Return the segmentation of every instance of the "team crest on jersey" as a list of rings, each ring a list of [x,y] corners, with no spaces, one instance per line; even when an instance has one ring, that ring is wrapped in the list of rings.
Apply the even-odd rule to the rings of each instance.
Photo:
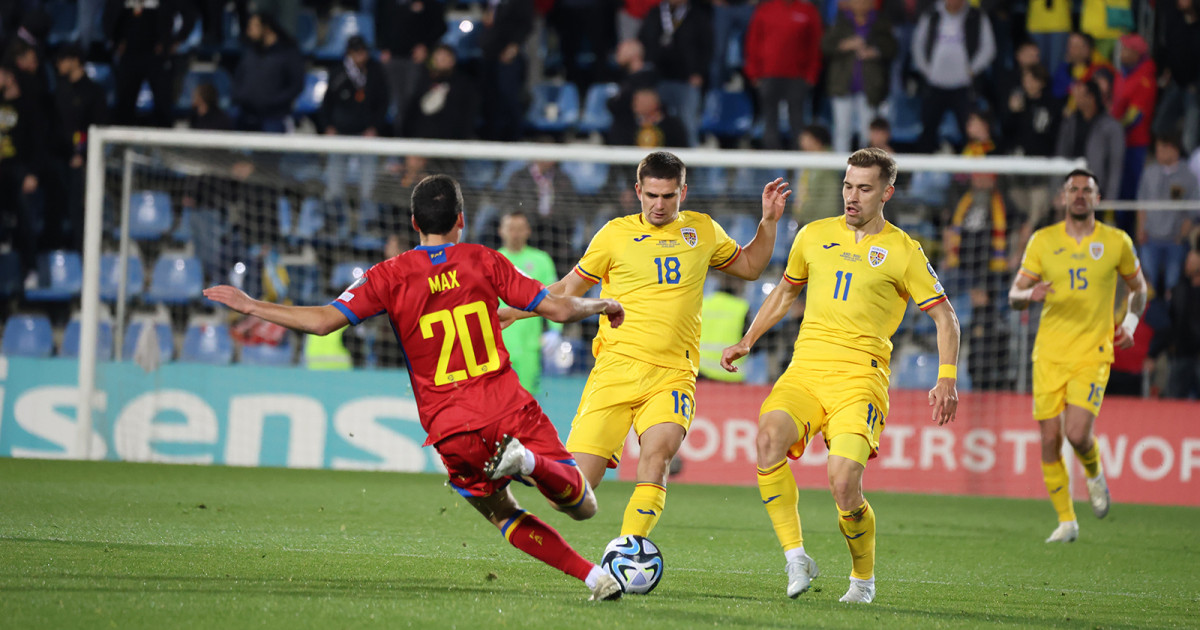
[[[1089,247],[1089,252],[1091,256],[1094,260],[1098,260],[1102,257],[1104,250],[1104,243],[1091,243]]]
[[[878,267],[884,262],[888,254],[886,249],[876,246],[872,246],[869,251],[868,258],[869,264],[873,267]]]
[[[689,246],[694,247],[698,241],[698,236],[696,230],[690,227],[681,228],[681,233],[684,240]]]

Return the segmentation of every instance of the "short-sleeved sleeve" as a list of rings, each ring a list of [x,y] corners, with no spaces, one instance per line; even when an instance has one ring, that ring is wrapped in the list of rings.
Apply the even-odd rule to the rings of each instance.
[[[799,285],[805,284],[808,279],[807,263],[803,254],[803,245],[807,232],[807,225],[799,231],[794,240],[789,253],[784,275],[785,280],[792,284]]]
[[[727,233],[718,222],[710,218],[713,230],[714,242],[714,250],[709,262],[710,266],[717,269],[724,269],[733,263],[741,255],[741,246],[731,237]]]
[[[600,282],[605,278],[612,263],[612,230],[610,224],[606,224],[593,238],[587,250],[574,269],[574,273],[594,284]]]
[[[904,289],[923,312],[938,304],[947,300],[943,287],[938,278],[936,272],[921,248],[917,246],[911,252],[904,276]]]
[[[347,317],[351,324],[356,325],[367,319],[386,312],[386,305],[380,297],[386,294],[387,276],[386,271],[377,264],[369,269],[342,292],[332,304]]]
[[[495,287],[500,298],[506,303],[524,311],[532,311],[547,295],[548,291],[542,283],[524,274],[513,265],[507,258],[495,251],[487,250],[486,262],[488,269],[488,274]]]
[[[1043,270],[1041,256],[1041,241],[1039,232],[1035,232],[1031,237],[1027,245],[1018,273],[1022,274],[1034,280],[1041,280]]]
[[[1120,274],[1126,278],[1131,278],[1136,275],[1140,266],[1140,262],[1138,258],[1131,239],[1127,232],[1120,231],[1121,245],[1121,251],[1117,269]]]

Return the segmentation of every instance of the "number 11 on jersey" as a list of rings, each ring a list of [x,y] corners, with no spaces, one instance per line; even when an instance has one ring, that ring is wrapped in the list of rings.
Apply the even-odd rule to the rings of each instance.
[[[835,273],[837,279],[833,296],[835,300],[841,299],[840,300],[845,301],[847,300],[853,274],[852,272],[844,272],[840,270]],[[841,294],[840,299],[839,296],[839,291]],[[844,280],[844,289],[843,286],[843,278]]]

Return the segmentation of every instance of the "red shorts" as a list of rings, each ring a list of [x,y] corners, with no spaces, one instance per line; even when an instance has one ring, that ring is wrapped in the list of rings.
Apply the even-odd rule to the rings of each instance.
[[[508,485],[509,479],[490,480],[483,471],[485,464],[496,453],[496,445],[506,434],[516,437],[529,450],[549,459],[574,465],[574,459],[561,443],[557,430],[535,401],[523,407],[511,415],[479,430],[455,434],[445,438],[434,445],[446,467],[451,485],[464,497],[482,497],[489,496]]]

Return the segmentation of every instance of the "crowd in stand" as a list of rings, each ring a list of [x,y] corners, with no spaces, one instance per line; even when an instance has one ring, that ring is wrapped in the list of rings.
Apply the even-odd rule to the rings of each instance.
[[[846,152],[866,144],[901,152],[1082,157],[1097,174],[1107,200],[1200,200],[1200,7],[1195,0],[1038,0],[1030,3],[983,0],[501,0],[449,4],[440,0],[304,0],[78,0],[69,33],[58,23],[64,3],[0,1],[0,248],[18,252],[22,277],[33,272],[39,252],[81,247],[83,172],[89,124],[110,124],[294,133],[300,128],[325,134],[506,141],[547,139],[527,123],[533,87],[547,82],[572,85],[581,96],[600,86],[612,86],[606,104],[612,121],[598,134],[606,144],[651,147],[709,146]],[[933,215],[945,267],[974,305],[978,323],[1000,315],[1003,290],[1031,230],[1051,219],[1052,195],[1047,186],[977,175],[958,179]],[[1189,282],[1185,261],[1197,213],[1131,212],[1112,217],[1135,238],[1148,277],[1161,297],[1174,299]],[[731,134],[705,128],[705,103],[710,99],[749,103],[758,126]],[[535,209],[568,185],[554,163],[535,163],[518,173]],[[317,53],[316,41],[333,39],[336,17],[349,14],[372,17],[373,27],[349,38],[329,57]],[[178,98],[183,75],[198,64],[223,69],[233,78],[225,93],[207,82]],[[406,164],[378,171],[374,160],[358,160],[358,198],[371,199],[377,180],[405,178]],[[313,69],[328,70],[326,90],[312,112],[296,113]],[[326,196],[341,196],[350,156],[325,163]],[[826,191],[815,171],[796,188],[798,200]],[[543,243],[570,240],[562,221],[557,228]],[[111,83],[88,77],[98,66],[111,68]],[[798,222],[817,204],[796,204]],[[554,141],[582,141],[570,128]],[[551,252],[561,264],[569,264],[573,252]]]

